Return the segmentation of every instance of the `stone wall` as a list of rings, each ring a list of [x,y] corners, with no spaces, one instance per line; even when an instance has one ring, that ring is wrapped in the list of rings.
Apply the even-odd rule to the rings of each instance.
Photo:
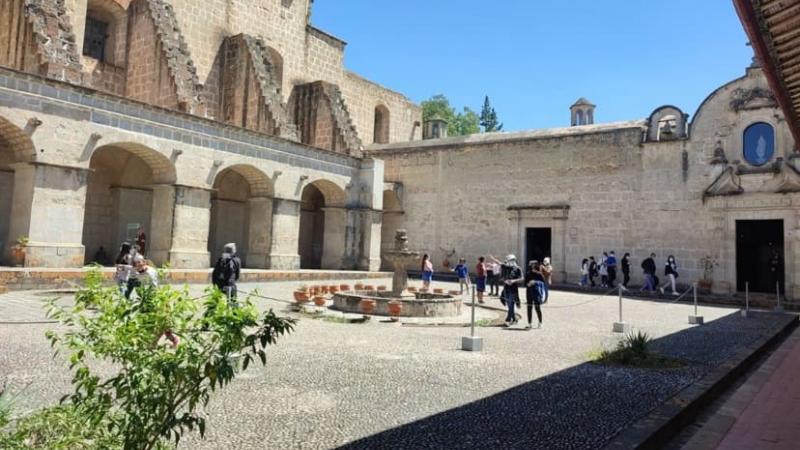
[[[640,263],[651,251],[656,253],[660,275],[666,255],[675,254],[680,268],[680,282],[689,283],[703,277],[702,257],[713,256],[721,262],[714,274],[714,289],[718,292],[736,292],[736,221],[746,219],[782,219],[786,236],[784,248],[788,295],[800,298],[798,219],[800,212],[800,175],[791,138],[781,113],[768,94],[761,70],[750,68],[745,76],[721,88],[708,97],[694,117],[688,137],[644,141],[654,124],[646,120],[518,133],[498,133],[403,144],[368,146],[366,154],[385,161],[386,180],[403,186],[402,221],[416,249],[431,254],[440,271],[446,254],[453,251],[473,262],[478,256],[492,254],[500,258],[511,252],[525,259],[526,228],[551,228],[556,281],[578,282],[581,258],[611,250],[632,253],[634,281],[641,281]],[[776,154],[771,165],[760,168],[749,166],[742,158],[742,131],[757,120],[772,124],[776,130]],[[708,190],[723,173],[719,163],[714,163],[715,148],[723,148],[733,172],[729,184],[742,187],[735,196],[720,196],[731,192]]]

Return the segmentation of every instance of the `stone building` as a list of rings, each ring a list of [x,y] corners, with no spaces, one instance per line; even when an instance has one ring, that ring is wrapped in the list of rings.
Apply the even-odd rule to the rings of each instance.
[[[400,193],[401,202],[384,202],[384,246],[393,227],[405,227],[421,250],[429,252],[435,262],[441,263],[448,253],[474,260],[480,255],[515,253],[526,260],[552,256],[558,281],[578,282],[581,259],[590,255],[599,257],[603,251],[632,254],[634,282],[642,280],[640,261],[654,251],[661,269],[669,253],[678,259],[681,283],[690,283],[704,277],[703,259],[710,256],[719,262],[713,273],[713,291],[720,293],[742,292],[746,281],[754,292],[775,292],[776,278],[769,270],[772,257],[780,256],[780,280],[791,298],[800,297],[800,161],[790,128],[759,67],[750,67],[746,75],[717,89],[705,100],[689,122],[688,115],[675,106],[660,106],[646,119],[615,123],[595,124],[594,105],[582,98],[571,108],[570,127],[511,133],[495,133],[367,147],[367,155],[384,161],[386,178]]]
[[[343,65],[345,42],[311,25],[312,0],[5,0],[0,3],[0,247],[8,259],[10,247],[19,236],[29,237],[26,266],[76,267],[90,261],[101,246],[110,254],[141,225],[148,236],[146,253],[152,260],[179,268],[209,267],[210,253],[217,253],[225,242],[238,241],[247,268],[378,268],[383,185],[383,163],[363,157],[363,143],[405,142],[421,138],[421,109],[404,97],[346,70]]]

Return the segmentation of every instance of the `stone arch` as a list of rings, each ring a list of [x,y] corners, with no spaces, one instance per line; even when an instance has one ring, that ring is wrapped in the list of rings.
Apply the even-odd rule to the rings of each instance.
[[[345,246],[345,234],[347,223],[347,213],[345,207],[346,195],[344,190],[329,180],[318,180],[306,185],[301,194],[301,205],[299,235],[299,244],[300,264],[302,269],[341,269]]]
[[[32,160],[35,155],[35,150],[31,139],[20,129],[0,116],[0,259],[4,260],[10,247],[15,241],[18,236],[13,235],[12,229],[25,227],[13,227],[12,220],[29,221],[32,199],[14,190],[16,177],[15,164],[21,163]]]
[[[395,190],[384,190],[383,195],[383,210],[381,232],[381,253],[394,248],[394,239],[397,230],[402,228],[403,224],[403,218],[404,212],[400,196]],[[387,263],[382,259],[381,264],[383,268],[388,269]]]
[[[373,142],[381,144],[389,143],[390,135],[390,111],[385,105],[379,105],[375,108],[374,115],[374,133]]]
[[[87,1],[86,20],[84,31],[84,40],[82,44],[82,55],[98,60],[99,62],[122,68],[127,66],[126,56],[127,50],[127,31],[128,23],[127,12],[128,0],[119,1],[113,0],[91,0]],[[104,36],[98,35],[104,31]]]
[[[583,110],[579,109],[577,109],[575,115],[576,113],[576,125],[581,126],[579,125],[584,125],[587,123],[586,122]]]
[[[211,207],[211,215],[208,245],[212,264],[221,253],[225,244],[232,242],[237,244],[237,250],[244,267],[264,269],[268,267],[271,238],[272,202],[274,191],[272,180],[261,170],[251,165],[240,164],[227,167],[218,173],[214,180]]]
[[[284,68],[284,60],[281,54],[275,49],[271,47],[267,46],[267,55],[271,63],[273,68],[273,72],[275,79],[275,83],[277,87],[281,89],[283,93]]]
[[[91,156],[84,216],[83,243],[86,249],[85,261],[105,264],[113,261],[95,261],[101,247],[111,260],[122,241],[136,242],[137,228],[142,227],[146,237],[143,253],[149,256],[151,242],[169,240],[172,236],[160,236],[166,232],[163,225],[168,219],[155,217],[154,211],[171,211],[173,206],[164,202],[174,202],[173,195],[156,195],[156,190],[163,187],[171,189],[176,180],[174,165],[165,156],[150,148],[134,143],[115,143],[98,147]],[[162,264],[166,260],[155,261]]]

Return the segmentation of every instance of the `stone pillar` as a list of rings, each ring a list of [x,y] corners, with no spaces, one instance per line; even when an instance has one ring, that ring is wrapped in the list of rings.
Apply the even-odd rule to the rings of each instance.
[[[28,237],[29,241],[26,253],[25,267],[81,267],[84,262],[85,251],[82,242],[83,227],[88,171],[82,168],[52,165],[41,163],[20,163],[14,165],[14,187],[12,196],[11,215],[9,226],[9,249],[20,236]]]
[[[153,189],[150,231],[147,237],[146,252],[146,256],[157,265],[163,265],[169,261],[169,254],[172,247],[173,226],[175,207],[175,188],[171,185],[155,185]]]
[[[269,259],[269,268],[276,270],[296,270],[300,268],[299,242],[300,210],[301,202],[294,200],[275,198],[272,202],[272,220],[271,245]]]
[[[362,228],[363,236],[361,243],[360,256],[358,262],[358,269],[368,271],[376,271],[380,270],[381,264],[382,220],[383,215],[381,211],[369,210],[362,211]]]
[[[248,199],[249,215],[248,242],[247,263],[247,267],[252,268],[265,269],[269,268],[272,227],[273,202],[271,198],[265,197],[257,197]]]
[[[352,241],[352,228],[351,224],[352,218],[347,209],[338,207],[324,207],[325,220],[323,244],[322,265],[322,269],[335,270],[351,268],[351,264],[347,263],[345,258],[347,254],[346,249]]]
[[[187,269],[205,269],[209,267],[210,255],[208,251],[208,239],[210,223],[210,190],[183,186],[175,186],[175,201],[173,213],[172,241],[169,253],[170,266],[174,268]],[[156,217],[155,208],[152,216]]]

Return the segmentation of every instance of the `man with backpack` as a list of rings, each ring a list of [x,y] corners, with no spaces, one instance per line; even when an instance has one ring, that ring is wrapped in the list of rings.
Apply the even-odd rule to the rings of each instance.
[[[641,267],[643,270],[645,278],[645,283],[641,289],[641,291],[650,291],[654,292],[658,284],[658,280],[656,274],[655,253],[651,253],[649,257],[647,258],[641,263]]]
[[[236,254],[236,243],[230,243],[225,245],[222,254],[215,264],[212,274],[212,283],[221,291],[226,294],[230,301],[234,301],[237,296],[237,290],[236,283],[240,278],[241,260]]]

